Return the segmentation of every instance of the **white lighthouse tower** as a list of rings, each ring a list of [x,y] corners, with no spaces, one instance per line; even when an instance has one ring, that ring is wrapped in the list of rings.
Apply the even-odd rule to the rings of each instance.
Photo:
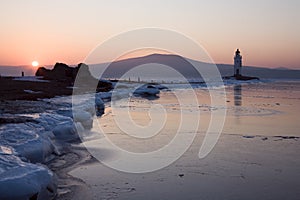
[[[238,77],[241,76],[242,64],[242,55],[241,57],[240,52],[238,48],[235,53],[234,62],[234,77]]]

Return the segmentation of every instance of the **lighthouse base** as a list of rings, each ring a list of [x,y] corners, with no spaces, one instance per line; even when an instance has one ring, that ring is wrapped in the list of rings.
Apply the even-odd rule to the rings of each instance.
[[[257,77],[245,76],[239,75],[236,75],[232,76],[227,76],[222,78],[225,80],[232,79],[245,81],[252,80],[259,80],[259,78]]]

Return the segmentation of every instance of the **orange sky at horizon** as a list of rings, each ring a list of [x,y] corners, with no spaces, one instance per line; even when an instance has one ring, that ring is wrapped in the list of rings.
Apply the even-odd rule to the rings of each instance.
[[[204,47],[215,63],[233,64],[234,49],[239,48],[243,57],[243,65],[248,66],[257,66],[274,68],[281,67],[300,69],[300,15],[298,11],[300,7],[300,1],[293,0],[289,1],[269,0],[263,2],[257,1],[214,1],[202,3],[195,0],[185,2],[176,0],[163,2],[156,0],[150,2],[133,0],[126,3],[122,2],[109,2],[92,0],[88,3],[82,0],[74,2],[70,0],[62,1],[54,0],[36,1],[38,0],[18,1],[2,0],[0,4],[1,29],[0,36],[0,65],[4,66],[9,65],[13,66],[30,65],[35,60],[39,62],[40,66],[47,65],[53,65],[57,62],[63,62],[69,65],[75,65],[84,61],[91,51],[106,40],[122,32],[144,27],[157,27],[177,31],[192,39]],[[187,54],[182,56],[193,59],[197,52],[191,52],[187,50]],[[156,52],[131,54],[131,57],[142,56]],[[112,49],[104,56],[103,62],[111,61],[109,53]]]

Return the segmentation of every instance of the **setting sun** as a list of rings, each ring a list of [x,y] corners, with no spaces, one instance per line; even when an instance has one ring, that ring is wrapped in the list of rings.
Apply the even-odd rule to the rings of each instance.
[[[34,67],[40,66],[39,65],[38,61],[33,61],[32,64],[33,68]]]

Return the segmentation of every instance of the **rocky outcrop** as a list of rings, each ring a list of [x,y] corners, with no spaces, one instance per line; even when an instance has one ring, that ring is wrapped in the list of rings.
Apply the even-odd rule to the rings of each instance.
[[[258,77],[246,76],[240,75],[236,75],[234,76],[229,76],[221,77],[225,80],[231,79],[234,80],[246,81],[251,80],[259,80],[259,79]]]
[[[52,70],[47,69],[43,67],[41,67],[37,70],[35,75],[37,76],[41,76],[44,78],[43,79],[56,81],[61,82],[66,84],[66,86],[73,86],[75,81],[80,81],[80,86],[82,90],[82,92],[92,90],[91,86],[97,86],[96,92],[103,91],[108,91],[112,89],[112,85],[110,82],[104,81],[99,81],[91,75],[88,65],[87,65],[83,63],[78,64],[77,67],[70,67],[67,65],[63,63],[56,63],[53,68]]]
[[[35,75],[38,76],[42,76],[45,78],[43,79],[54,80],[61,80],[70,79],[74,79],[77,70],[74,68],[72,68],[67,65],[63,63],[56,63],[53,69],[51,70],[47,69],[43,67],[38,68]]]
[[[45,78],[43,79],[54,80],[65,80],[67,79],[74,80],[78,71],[78,69],[79,67],[74,68],[67,65],[63,63],[56,63],[53,68],[52,70],[47,69],[43,67],[38,68],[35,75],[38,76],[42,76]]]
[[[236,80],[248,81],[249,80],[259,80],[259,78],[258,77],[246,76],[241,75],[237,75],[236,77],[235,75]]]

